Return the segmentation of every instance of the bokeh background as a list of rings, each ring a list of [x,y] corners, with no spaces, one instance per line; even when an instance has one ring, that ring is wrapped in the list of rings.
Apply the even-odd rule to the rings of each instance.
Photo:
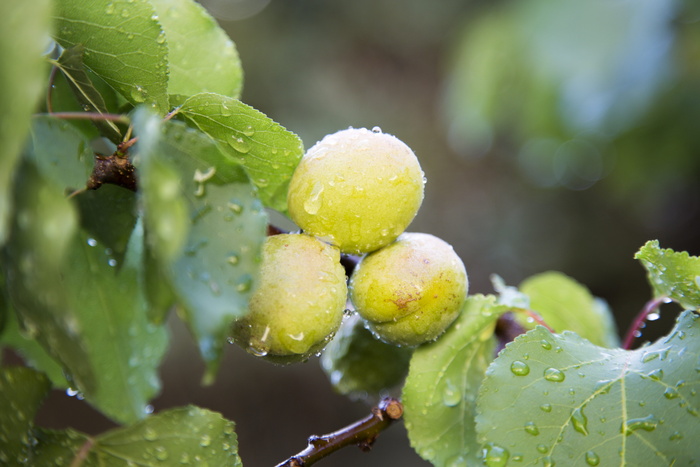
[[[405,141],[417,153],[428,180],[425,201],[410,230],[433,233],[451,243],[468,268],[472,292],[492,293],[490,276],[497,273],[511,286],[538,272],[558,270],[572,276],[610,304],[622,333],[650,295],[644,272],[632,256],[648,239],[659,239],[662,247],[700,253],[700,4],[694,0],[588,0],[584,2],[539,0],[357,0],[350,2],[326,0],[201,0],[236,42],[246,75],[242,99],[301,136],[307,148],[327,134],[347,127],[379,127]],[[241,455],[246,466],[272,466],[304,448],[307,436],[333,431],[369,413],[369,402],[351,401],[333,392],[316,359],[292,367],[273,367],[232,346],[228,349],[217,383],[207,388],[199,385],[202,368],[194,343],[182,325],[172,318],[172,347],[162,370],[164,392],[153,404],[155,410],[191,403],[216,410],[237,423]],[[369,455],[350,447],[321,462],[329,466],[427,466],[411,449],[402,426],[398,424],[382,434]],[[56,392],[40,414],[41,425],[99,432],[113,425],[79,401]],[[669,307],[660,320],[649,324],[641,341],[667,331],[677,311]]]

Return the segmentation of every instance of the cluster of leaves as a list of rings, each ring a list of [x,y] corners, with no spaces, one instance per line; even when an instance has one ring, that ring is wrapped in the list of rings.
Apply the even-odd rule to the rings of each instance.
[[[286,186],[304,150],[298,137],[239,100],[243,74],[234,45],[206,12],[192,0],[117,0],[89,5],[77,0],[5,2],[0,9],[0,48],[13,66],[0,88],[6,107],[0,126],[6,156],[0,159],[0,343],[22,355],[33,369],[5,367],[0,370],[0,462],[102,464],[175,462],[218,465],[239,464],[233,423],[210,411],[190,406],[150,415],[148,403],[160,389],[156,371],[169,344],[164,319],[174,306],[193,333],[207,367],[204,382],[213,383],[231,322],[246,313],[248,298],[256,283],[260,249],[268,228],[265,208],[286,212]],[[470,296],[457,322],[437,341],[414,349],[395,348],[376,340],[356,319],[348,319],[324,353],[322,363],[337,391],[355,397],[402,384],[406,426],[413,448],[434,465],[505,465],[508,461],[600,465],[621,461],[636,464],[655,455],[661,462],[683,464],[693,460],[693,440],[700,436],[696,390],[700,377],[697,314],[685,311],[668,337],[635,351],[616,349],[617,338],[609,310],[576,281],[556,272],[530,277],[516,289],[495,280],[497,294]],[[666,297],[693,311],[700,306],[700,259],[662,249],[652,241],[638,252],[657,298]],[[124,427],[93,437],[70,430],[52,431],[34,425],[34,416],[51,387],[70,389]],[[522,320],[528,330],[495,356],[498,340],[495,324],[507,312],[535,309],[560,335]],[[111,157],[134,164],[138,190],[108,184],[86,191],[97,162]],[[32,116],[52,65],[56,71],[45,113]],[[84,111],[97,116],[94,124],[60,118]],[[45,58],[44,34],[50,32],[57,46]],[[94,158],[96,140],[105,155]]]

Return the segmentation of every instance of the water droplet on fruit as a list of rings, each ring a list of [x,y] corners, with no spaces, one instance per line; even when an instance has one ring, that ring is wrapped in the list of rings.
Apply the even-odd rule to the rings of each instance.
[[[378,126],[375,126],[372,128],[372,132],[375,133],[382,133],[382,129]]]
[[[583,412],[583,407],[580,407],[573,410],[571,416],[572,425],[576,431],[584,435],[588,435],[587,422],[587,418]]]
[[[322,195],[324,190],[322,183],[315,183],[313,187],[309,197],[305,201],[303,205],[305,210],[308,214],[313,215],[317,214],[321,207],[322,207],[323,201]]]
[[[525,376],[529,374],[530,370],[529,366],[525,363],[521,361],[513,361],[510,367],[512,373],[517,376]]]
[[[544,377],[547,381],[554,382],[563,382],[565,379],[565,373],[560,370],[549,367],[544,372]]]

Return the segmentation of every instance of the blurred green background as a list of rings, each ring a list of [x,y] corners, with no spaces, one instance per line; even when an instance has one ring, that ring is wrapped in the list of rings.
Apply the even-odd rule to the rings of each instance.
[[[451,243],[468,268],[472,292],[492,293],[490,275],[497,273],[513,286],[534,273],[557,269],[577,279],[610,304],[622,333],[650,295],[644,272],[632,257],[647,239],[659,239],[662,247],[700,253],[700,3],[693,0],[598,0],[576,1],[526,0],[358,1],[300,0],[201,0],[236,42],[246,75],[243,100],[301,136],[307,149],[326,134],[351,126],[379,127],[405,141],[418,155],[428,180],[424,204],[409,230],[429,232]],[[198,386],[202,368],[190,336],[174,319],[172,348],[162,371],[164,390],[154,409],[193,403],[218,411],[237,423],[242,459],[246,466],[271,466],[304,448],[309,435],[330,432],[367,414],[369,405],[334,394],[316,358],[303,365],[280,368],[257,360],[231,345],[216,385],[205,388]],[[427,466],[409,447],[402,425],[384,432],[369,455],[350,447],[321,462],[321,466]],[[56,393],[41,415],[45,425],[99,431],[111,425],[76,401]],[[641,341],[667,331],[676,311],[649,325]],[[58,404],[67,404],[71,417],[52,410]]]

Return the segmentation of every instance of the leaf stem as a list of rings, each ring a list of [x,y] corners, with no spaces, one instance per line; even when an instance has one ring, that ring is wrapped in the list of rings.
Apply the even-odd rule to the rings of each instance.
[[[632,324],[629,328],[625,336],[622,346],[623,349],[628,350],[630,349],[635,339],[641,335],[641,330],[644,326],[646,320],[649,315],[659,309],[662,304],[672,301],[666,296],[661,296],[649,300],[635,318]]]
[[[514,311],[522,312],[532,319],[538,324],[544,327],[552,333],[556,333],[556,331],[550,326],[545,321],[540,314],[533,310],[527,309],[514,309]]]
[[[127,124],[130,122],[129,118],[123,115],[115,114],[108,114],[96,112],[52,112],[54,113],[42,114],[34,114],[37,115],[48,115],[63,119],[76,119],[99,120],[105,120]]]
[[[372,408],[371,414],[364,418],[335,432],[320,436],[313,435],[309,437],[307,447],[302,451],[276,466],[277,467],[306,467],[310,466],[319,460],[346,446],[356,445],[364,451],[369,451],[379,434],[396,420],[400,419],[403,413],[403,406],[399,400],[392,398],[386,398],[381,400],[377,407]]]

